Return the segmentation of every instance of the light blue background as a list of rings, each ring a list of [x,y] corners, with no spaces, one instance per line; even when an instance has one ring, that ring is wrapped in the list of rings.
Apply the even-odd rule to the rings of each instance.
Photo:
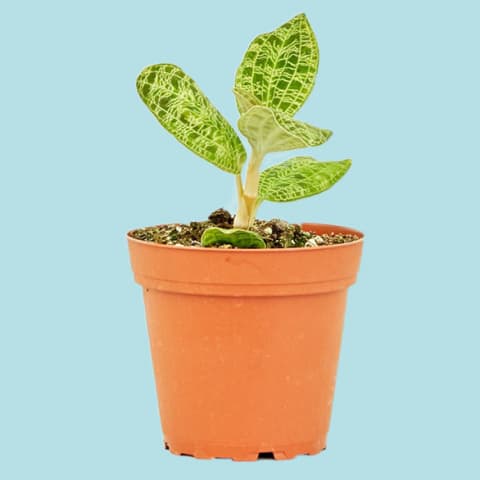
[[[2,2],[0,9],[1,220],[0,443],[0,477],[6,480],[49,479],[267,478],[469,479],[478,478],[479,417],[478,208],[479,146],[478,3],[472,0],[334,1],[211,1],[18,1]],[[323,160],[353,157],[353,168],[339,184],[321,196],[290,204],[264,204],[260,216],[345,224],[363,229],[367,235],[361,273],[350,294],[329,447],[322,455],[285,462],[236,463],[228,461],[202,461],[170,455],[163,450],[140,289],[132,281],[124,235],[130,228],[177,220],[203,219],[214,208],[234,205],[233,178],[198,159],[164,132],[137,97],[134,84],[137,73],[149,63],[172,62],[182,65],[233,124],[238,117],[231,92],[234,73],[246,47],[256,34],[272,29],[305,10],[317,34],[321,50],[321,66],[316,89],[298,117],[336,132],[330,143],[311,152]]]

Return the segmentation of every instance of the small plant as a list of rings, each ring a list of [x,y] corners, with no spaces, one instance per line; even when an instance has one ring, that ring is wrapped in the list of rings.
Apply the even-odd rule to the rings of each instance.
[[[138,76],[137,89],[142,100],[162,125],[190,150],[219,168],[235,175],[238,195],[238,208],[234,223],[235,229],[248,230],[252,225],[262,201],[287,202],[318,194],[330,188],[346,173],[352,160],[321,162],[310,157],[300,156],[261,171],[262,160],[269,153],[321,145],[329,139],[333,132],[297,120],[293,117],[307,99],[314,85],[319,63],[319,50],[314,34],[305,15],[300,14],[272,32],[259,35],[250,45],[236,73],[234,91],[239,112],[238,128],[252,146],[244,182],[242,178],[242,170],[247,158],[245,149],[234,129],[212,104],[190,77],[177,66],[170,64],[159,64],[146,67]],[[261,236],[246,233],[216,229],[204,232],[203,245],[227,241],[247,246],[250,240],[252,248],[262,247]]]

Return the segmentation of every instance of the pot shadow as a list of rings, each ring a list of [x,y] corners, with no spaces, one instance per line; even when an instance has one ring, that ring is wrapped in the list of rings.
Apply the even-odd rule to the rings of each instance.
[[[258,456],[258,460],[275,460],[274,453],[272,452],[259,452]]]
[[[251,459],[254,461],[277,461],[280,459],[276,459],[273,451],[266,451],[264,452],[259,452],[256,460]],[[187,453],[180,453],[177,455],[185,457],[196,458],[195,455]],[[231,461],[235,459],[230,457],[213,457],[214,459],[219,460],[229,460]],[[311,456],[311,453],[302,453],[304,454],[299,454],[292,458],[300,456]],[[169,446],[165,441],[164,446],[166,450],[170,450]]]

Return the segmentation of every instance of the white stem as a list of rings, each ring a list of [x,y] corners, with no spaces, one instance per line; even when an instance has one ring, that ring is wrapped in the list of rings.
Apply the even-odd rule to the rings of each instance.
[[[252,226],[258,205],[257,199],[260,173],[259,170],[264,155],[254,149],[253,149],[248,165],[245,183],[245,187],[242,186],[240,176],[237,176],[237,186],[239,202],[237,215],[235,216],[234,227],[247,229]]]
[[[238,204],[237,208],[237,212],[235,216],[234,223],[234,228],[247,228],[248,224],[248,212],[245,201],[244,196],[244,191],[242,183],[241,174],[236,175],[237,197]]]

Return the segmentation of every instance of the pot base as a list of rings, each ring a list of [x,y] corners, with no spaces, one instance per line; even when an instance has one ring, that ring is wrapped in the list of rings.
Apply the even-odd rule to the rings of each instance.
[[[199,459],[230,459],[234,461],[255,461],[259,459],[268,459],[283,460],[292,459],[299,455],[315,455],[326,449],[326,436],[321,442],[311,442],[274,447],[268,448],[264,446],[260,447],[247,447],[212,445],[206,445],[196,446],[187,443],[165,442],[165,448],[175,455],[190,456]]]

